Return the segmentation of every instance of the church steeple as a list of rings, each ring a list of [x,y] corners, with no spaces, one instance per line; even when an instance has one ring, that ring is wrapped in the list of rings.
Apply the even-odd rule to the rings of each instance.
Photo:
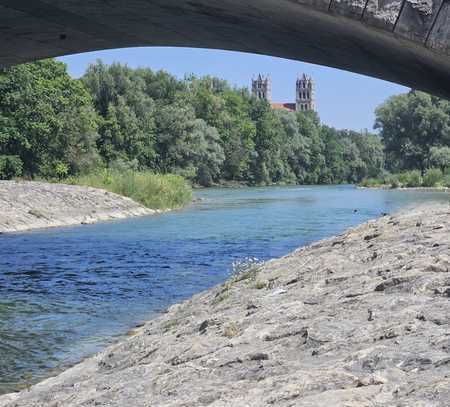
[[[272,97],[272,89],[271,80],[269,76],[264,76],[259,74],[256,79],[252,79],[252,91],[253,95],[259,99],[264,99],[271,103]]]
[[[270,77],[258,74],[258,76],[252,79],[252,93],[254,97],[268,101],[271,105],[273,109],[284,109],[292,112],[297,111],[314,111],[316,107],[315,104],[315,82],[311,77],[305,74],[300,75],[296,82],[296,98],[295,103],[272,103],[272,85]]]
[[[297,79],[296,86],[296,111],[304,111],[315,110],[315,84],[312,78],[304,74]]]

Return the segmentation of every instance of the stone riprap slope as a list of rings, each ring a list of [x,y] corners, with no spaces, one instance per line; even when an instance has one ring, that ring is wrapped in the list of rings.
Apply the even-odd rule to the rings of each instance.
[[[165,314],[136,330],[132,336],[59,375],[20,393],[3,396],[0,400],[1,407],[66,407],[77,406],[156,407],[160,406],[301,407],[449,407],[450,400],[450,205],[426,206],[366,223],[341,235],[298,250],[283,258],[254,267],[223,284],[169,309]]]
[[[85,224],[108,220],[154,214],[156,211],[143,207],[130,199],[104,190],[87,187],[58,184],[51,184],[40,182],[28,182],[0,181],[0,233],[17,232],[40,228]]]

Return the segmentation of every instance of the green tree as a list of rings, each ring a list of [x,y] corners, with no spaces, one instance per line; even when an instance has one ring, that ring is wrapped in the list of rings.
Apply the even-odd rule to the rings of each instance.
[[[363,177],[368,177],[375,178],[380,176],[383,172],[385,165],[385,157],[383,144],[379,136],[366,131],[360,132],[350,131],[348,135],[358,148],[360,157],[366,168],[366,171]]]
[[[446,146],[441,147],[431,147],[430,152],[430,157],[429,161],[431,167],[436,167],[440,168],[443,173],[446,173],[450,166],[450,147]]]
[[[117,160],[133,161],[137,159],[138,165],[141,169],[154,168],[156,159],[154,146],[155,142],[155,125],[154,121],[155,103],[149,94],[150,82],[147,71],[153,74],[151,70],[133,70],[125,65],[117,64],[107,66],[98,60],[95,64],[90,65],[82,80],[91,93],[97,110],[104,120],[100,129],[100,136],[98,143],[100,153],[109,166]],[[157,89],[153,89],[154,93],[158,93]],[[161,79],[157,74],[157,80]]]
[[[270,184],[274,182],[278,182],[283,180],[286,173],[285,163],[282,161],[281,144],[284,137],[283,131],[283,127],[279,118],[267,103],[259,102],[254,106],[253,113],[256,127],[255,142],[255,153],[252,162],[252,178],[256,184]]]
[[[22,163],[24,174],[32,177],[38,175],[49,177],[58,176],[57,171],[63,165],[68,168],[68,172],[73,173],[79,169],[77,162],[86,158],[95,156],[95,143],[98,137],[97,129],[98,118],[92,107],[91,97],[80,81],[71,79],[64,64],[53,60],[46,60],[0,70],[0,155],[10,155],[18,157]]]
[[[384,103],[376,109],[376,119],[375,128],[381,129],[382,140],[385,146],[387,168],[395,172],[419,168],[423,175],[430,158],[430,149],[434,146],[450,144],[450,103],[422,92],[412,91],[408,93],[391,97]]]
[[[14,156],[0,155],[0,179],[5,180],[9,180],[15,177],[18,177],[22,175],[23,168],[23,164],[18,156]]]
[[[161,108],[158,112],[156,123],[158,136],[156,146],[158,157],[158,169],[164,173],[173,172],[181,174],[204,185],[208,185],[219,178],[220,168],[224,158],[218,134],[216,129],[207,125],[202,119],[196,119],[194,111],[191,107],[183,107],[175,105],[169,105]]]
[[[325,146],[319,132],[320,125],[319,118],[315,112],[297,112],[296,116],[300,134],[302,134],[306,141],[306,145],[309,152],[309,165],[307,166],[303,183],[312,184],[319,184],[326,181],[325,176],[326,163],[324,153]]]

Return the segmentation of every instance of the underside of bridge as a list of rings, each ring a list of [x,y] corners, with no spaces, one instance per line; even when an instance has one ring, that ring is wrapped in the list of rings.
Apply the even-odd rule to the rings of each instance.
[[[4,67],[38,59],[96,50],[138,46],[179,46],[224,49],[264,54],[315,63],[373,76],[450,98],[450,0],[135,0],[0,0],[0,66]]]

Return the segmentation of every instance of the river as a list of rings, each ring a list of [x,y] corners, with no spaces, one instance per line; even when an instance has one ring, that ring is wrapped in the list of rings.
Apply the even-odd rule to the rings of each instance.
[[[347,228],[406,206],[434,200],[449,201],[449,194],[436,192],[357,189],[352,186],[326,186],[322,187],[284,187],[200,190],[195,193],[197,201],[186,209],[158,216],[0,236],[0,394],[18,389],[57,372],[117,340],[139,322],[150,319],[166,307],[223,281],[233,272],[233,265],[255,258],[261,260],[282,256],[298,247],[341,232]]]

